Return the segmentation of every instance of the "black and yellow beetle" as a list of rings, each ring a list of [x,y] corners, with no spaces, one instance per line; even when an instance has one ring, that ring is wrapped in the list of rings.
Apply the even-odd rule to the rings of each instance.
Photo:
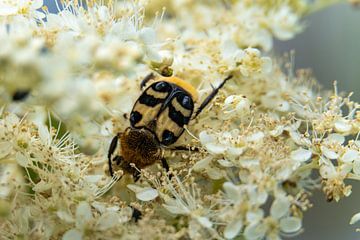
[[[216,95],[220,88],[233,76],[229,76],[223,80],[217,88],[213,88],[212,93],[207,97],[204,100],[194,113],[194,104],[198,98],[196,89],[192,85],[181,79],[176,77],[170,77],[162,78],[154,82],[144,90],[133,106],[130,116],[130,126],[122,133],[118,133],[113,139],[110,145],[108,153],[108,160],[110,175],[113,176],[112,161],[121,167],[124,171],[133,175],[136,182],[141,174],[131,165],[134,164],[137,169],[141,169],[158,161],[161,161],[163,167],[168,171],[169,167],[164,156],[164,147],[174,144],[184,131],[184,126],[188,124],[190,120],[196,118],[201,112]],[[154,78],[154,74],[148,74],[141,83],[141,87],[144,88],[147,82]],[[120,155],[112,156],[116,148],[119,140],[120,142]],[[182,147],[174,149],[184,150]]]

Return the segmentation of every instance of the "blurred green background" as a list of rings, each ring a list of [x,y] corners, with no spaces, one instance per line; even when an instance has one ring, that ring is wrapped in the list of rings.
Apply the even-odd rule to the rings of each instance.
[[[332,89],[332,84],[334,80],[338,80],[338,87],[339,91],[354,92],[353,100],[360,101],[360,8],[355,8],[348,4],[339,4],[323,10],[307,17],[305,20],[307,27],[305,31],[297,36],[292,40],[284,42],[275,41],[275,50],[276,54],[295,50],[295,68],[311,68],[315,76],[325,89]],[[360,228],[360,223],[356,225],[348,225],[353,214],[360,212],[360,183],[353,181],[353,193],[350,197],[342,199],[339,203],[330,203],[326,202],[324,195],[319,191],[315,193],[312,199],[314,207],[305,213],[304,224],[304,233],[292,239],[300,240],[351,240],[360,239],[360,233],[355,232],[356,227]]]
[[[353,99],[360,102],[360,8],[356,9],[347,4],[340,4],[335,6],[328,8],[309,16],[305,20],[307,26],[306,30],[294,39],[286,42],[275,41],[275,53],[280,54],[292,50],[296,50],[295,59],[295,65],[296,69],[303,68],[311,68],[315,76],[326,89],[332,89],[332,84],[334,80],[338,80],[338,89],[341,91],[354,92]],[[360,239],[360,233],[355,232],[356,226],[349,225],[349,221],[353,214],[360,212],[360,183],[354,183],[353,188],[353,193],[350,197],[343,199],[338,203],[330,203],[326,202],[324,195],[319,191],[315,193],[312,199],[314,207],[305,213],[304,229],[304,233],[292,239],[319,240],[340,240],[338,239],[351,240]],[[49,7],[50,11],[56,11],[55,6],[50,4],[55,0],[46,0],[44,1]],[[360,227],[360,222],[356,227]]]

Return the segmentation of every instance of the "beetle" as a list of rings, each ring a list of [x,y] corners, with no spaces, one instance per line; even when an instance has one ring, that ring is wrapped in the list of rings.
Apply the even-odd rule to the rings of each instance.
[[[196,89],[189,83],[177,77],[165,77],[153,82],[146,89],[145,85],[151,80],[156,77],[151,73],[145,77],[141,83],[140,87],[145,89],[139,97],[136,101],[130,114],[130,126],[126,128],[124,132],[117,134],[112,140],[108,152],[108,161],[110,176],[114,175],[112,164],[114,162],[127,173],[132,174],[135,182],[140,178],[140,172],[136,169],[141,169],[160,161],[164,169],[168,172],[169,166],[165,158],[163,157],[165,148],[175,143],[184,131],[184,126],[188,124],[191,119],[195,119],[210,102],[224,85],[233,76],[229,76],[222,81],[202,102],[195,112],[194,105],[198,97]],[[120,141],[120,149],[121,155],[117,155],[113,158],[113,154],[118,144]],[[181,146],[173,148],[177,150],[187,150]],[[134,164],[136,168],[131,165]]]

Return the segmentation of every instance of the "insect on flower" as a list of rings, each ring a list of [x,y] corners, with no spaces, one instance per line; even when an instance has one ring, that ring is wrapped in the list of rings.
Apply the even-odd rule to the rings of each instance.
[[[163,155],[165,147],[174,144],[182,134],[184,130],[184,126],[188,124],[191,119],[195,119],[217,94],[219,90],[233,76],[227,76],[218,87],[213,89],[210,95],[205,98],[194,113],[194,103],[197,99],[197,91],[192,85],[181,79],[176,77],[170,77],[162,78],[154,82],[144,90],[135,103],[130,115],[130,126],[123,132],[118,134],[113,138],[108,151],[108,160],[110,175],[113,176],[112,162],[114,162],[126,172],[132,174],[136,182],[140,178],[140,173],[132,166],[132,162],[139,170],[160,160],[165,171],[169,171],[169,166]],[[155,77],[152,73],[144,78],[141,84],[141,88],[145,88],[146,83]],[[120,154],[112,158],[119,140],[120,144]],[[174,150],[186,150],[185,147],[179,146],[172,148]]]

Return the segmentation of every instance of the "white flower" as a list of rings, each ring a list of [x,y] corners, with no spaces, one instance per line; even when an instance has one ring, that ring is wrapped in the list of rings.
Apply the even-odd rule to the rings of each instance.
[[[219,154],[223,153],[226,149],[226,147],[221,145],[218,146],[216,143],[216,136],[212,134],[208,134],[206,131],[202,131],[201,133],[200,131],[199,137],[201,144],[207,148],[207,150],[213,154]]]
[[[261,57],[261,53],[258,49],[254,48],[248,48],[244,50],[244,52],[243,56],[240,60],[239,65],[240,71],[244,77],[256,77],[261,76],[261,75],[270,73],[272,70],[272,62],[271,58],[267,57]]]
[[[263,18],[266,16],[265,9],[260,7],[256,5],[246,5],[246,2],[239,1],[231,6],[233,17],[234,15],[236,21],[234,25],[237,27],[231,28],[234,40],[239,43],[241,47],[254,46],[258,46],[267,51],[271,50],[273,43],[272,36],[268,29],[264,28],[263,22],[267,20]]]
[[[235,128],[233,131],[229,132],[224,132],[220,134],[209,134],[205,131],[200,132],[199,137],[202,144],[210,153],[216,155],[221,154],[225,154],[227,157],[232,158],[240,155],[244,152],[245,148],[246,147],[240,146],[238,146],[236,138],[237,138],[238,132]]]
[[[175,186],[169,181],[166,186],[170,192],[172,196],[169,196],[164,194],[160,194],[160,198],[161,196],[165,202],[163,205],[165,209],[174,214],[186,215],[190,217],[191,219],[196,221],[201,226],[205,228],[212,228],[213,224],[207,215],[209,211],[205,208],[202,205],[201,199],[197,199],[197,194],[191,190],[193,186],[186,186],[181,183],[179,178],[175,177],[176,181]]]
[[[261,57],[261,53],[258,49],[254,48],[247,48],[243,50],[237,47],[235,43],[231,40],[227,39],[222,42],[221,49],[222,58],[227,64],[230,69],[228,70],[234,70],[238,67],[243,76],[248,77],[257,77],[267,73],[271,72],[272,68],[272,60],[268,57]]]
[[[87,202],[83,201],[77,205],[74,219],[67,211],[57,211],[57,216],[61,219],[68,223],[72,223],[75,222],[76,227],[67,231],[63,236],[63,240],[68,240],[77,239],[81,240],[87,233],[89,228],[93,228],[94,231],[105,231],[116,226],[116,225],[120,223],[129,221],[131,217],[131,211],[130,207],[125,207],[119,211],[119,207],[109,207],[103,204],[95,201],[92,205],[99,211],[101,215],[95,217],[92,212],[91,206]]]
[[[276,196],[274,201],[270,209],[270,216],[256,221],[249,224],[244,230],[244,234],[247,239],[261,239],[266,236],[272,239],[280,239],[279,235],[286,234],[295,234],[299,232],[301,228],[301,219],[293,216],[289,216],[290,212],[290,207],[291,205],[289,199],[285,195],[279,194],[281,195]]]
[[[250,102],[245,96],[241,95],[229,95],[225,100],[222,109],[223,110],[225,119],[230,119],[228,118],[239,116],[243,116],[247,115],[250,111],[251,104]]]
[[[83,201],[78,204],[78,205],[76,209],[75,219],[76,227],[67,231],[63,236],[62,240],[70,240],[74,239],[77,240],[81,240],[84,234],[84,232],[87,226],[93,219],[93,218],[90,205],[87,202]]]
[[[226,39],[226,40],[222,42],[221,48],[221,52],[223,60],[225,61],[230,68],[231,69],[233,69],[237,67],[237,63],[238,65],[240,63],[242,58],[244,57],[245,53],[242,49],[238,48],[238,46],[232,40],[228,39]]]
[[[290,103],[282,98],[281,94],[279,94],[279,90],[271,90],[261,97],[261,101],[264,107],[265,106],[267,108],[274,109],[281,112],[286,112],[290,110]]]
[[[299,32],[302,28],[300,24],[299,23],[299,16],[295,13],[294,13],[290,7],[284,4],[278,9],[270,11],[268,15],[268,23],[270,28],[272,32],[275,36],[276,37],[281,40],[288,40],[294,37],[295,34]]]
[[[7,0],[0,2],[0,16],[21,15],[28,15],[36,18],[41,19],[45,17],[45,14],[39,11],[36,10],[39,10],[43,5],[43,0]]]

